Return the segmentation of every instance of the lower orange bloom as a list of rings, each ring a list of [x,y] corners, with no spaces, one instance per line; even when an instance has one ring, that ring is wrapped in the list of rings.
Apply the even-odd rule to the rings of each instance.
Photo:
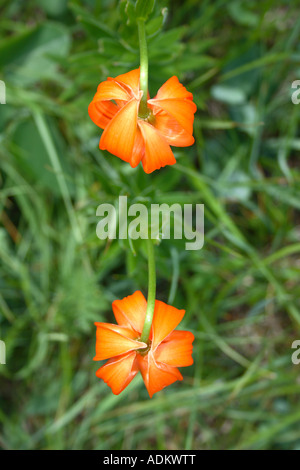
[[[109,386],[114,394],[118,395],[124,390],[134,377],[140,371],[150,396],[176,381],[184,379],[177,367],[184,367],[192,364],[192,343],[195,335],[187,331],[174,331],[186,312],[177,309],[160,301],[156,300],[150,337],[147,344],[140,341],[141,334],[146,313],[147,303],[141,291],[136,291],[133,295],[114,301],[112,305],[114,314],[118,325],[107,323],[94,323],[97,327],[96,338],[96,352],[95,361],[109,359],[96,373],[97,377],[102,378]]]
[[[141,162],[146,173],[150,173],[167,165],[173,165],[176,161],[170,146],[184,147],[194,144],[193,131],[194,114],[197,108],[193,100],[193,96],[178,80],[176,76],[171,77],[159,90],[154,99],[148,99],[147,103],[148,109],[148,115],[143,118],[139,116],[139,105],[144,92],[140,90],[140,70],[136,69],[129,72],[107,80],[99,84],[97,91],[88,109],[89,115],[93,122],[104,130],[100,140],[100,149],[107,150],[114,155],[127,162],[134,168]]]

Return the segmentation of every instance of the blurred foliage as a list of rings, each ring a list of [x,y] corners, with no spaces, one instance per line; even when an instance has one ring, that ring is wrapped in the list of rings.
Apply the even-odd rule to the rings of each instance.
[[[126,1],[106,0],[29,0],[25,2],[0,0],[0,76],[7,86],[7,105],[0,105],[0,215],[0,336],[7,344],[7,365],[0,365],[0,445],[5,449],[300,449],[299,366],[291,364],[291,343],[300,336],[299,233],[300,189],[299,185],[300,107],[291,103],[291,82],[300,77],[300,9],[296,2],[263,0],[258,1],[218,0],[157,1],[148,23],[151,97],[171,75],[177,75],[193,94],[198,108],[195,123],[196,145],[186,149],[174,149],[178,163],[148,176],[98,148],[100,131],[88,118],[87,108],[100,81],[139,66],[137,28],[126,12]],[[205,203],[205,245],[201,251],[185,251],[183,242],[165,239],[157,248],[158,270],[158,298],[187,311],[182,327],[195,332],[194,366],[182,370],[185,381],[173,385],[150,400],[140,378],[136,378],[124,393],[116,397],[94,376],[99,364],[92,362],[95,342],[94,321],[112,321],[111,302],[140,289],[147,293],[147,262],[142,242],[135,257],[126,241],[107,242],[96,239],[96,207],[103,202],[117,203],[119,195],[127,195],[129,202]]]

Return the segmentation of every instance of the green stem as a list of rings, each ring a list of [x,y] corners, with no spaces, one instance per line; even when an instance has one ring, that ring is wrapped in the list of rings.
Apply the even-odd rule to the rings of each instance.
[[[145,22],[142,18],[137,20],[138,28],[139,41],[140,53],[140,88],[143,92],[143,96],[142,96],[139,108],[139,116],[143,118],[143,117],[147,117],[148,113],[147,101],[148,91],[148,56],[146,35]]]
[[[140,341],[147,342],[149,337],[150,332],[154,313],[156,292],[156,271],[155,266],[154,247],[153,242],[150,237],[147,239],[148,261],[148,290],[147,307],[145,319],[142,333]]]

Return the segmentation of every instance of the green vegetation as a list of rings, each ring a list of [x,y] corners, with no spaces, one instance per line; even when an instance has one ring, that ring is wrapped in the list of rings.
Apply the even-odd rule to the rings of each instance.
[[[300,449],[300,366],[291,364],[292,342],[300,337],[300,217],[299,119],[300,107],[291,103],[291,83],[300,77],[300,6],[287,1],[159,0],[147,24],[149,56],[149,84],[151,97],[171,75],[177,75],[192,93],[198,108],[195,121],[196,144],[188,149],[173,148],[178,164],[148,175],[97,148],[101,132],[88,117],[87,109],[99,82],[139,66],[138,31],[132,22],[126,23],[125,3],[114,0],[29,0],[25,2],[0,0],[0,79],[6,82],[7,104],[0,106],[0,338],[6,342],[6,365],[0,365],[0,446],[5,449]],[[100,364],[92,361],[95,345],[95,321],[113,321],[111,302],[139,289],[147,295],[147,248],[140,242],[135,244],[136,257],[127,241],[101,242],[96,235],[96,207],[103,202],[115,203],[120,195],[127,195],[129,202],[205,203],[205,245],[201,251],[184,251],[184,241],[165,240],[156,248],[157,268],[157,298],[187,311],[181,327],[195,333],[194,366],[181,370],[185,378],[149,399],[140,376],[118,397],[94,375]]]

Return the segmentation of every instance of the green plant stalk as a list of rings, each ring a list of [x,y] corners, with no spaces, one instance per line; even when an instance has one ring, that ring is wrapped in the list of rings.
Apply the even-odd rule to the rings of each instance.
[[[153,242],[150,237],[147,240],[148,262],[148,290],[147,307],[145,319],[142,334],[140,340],[146,343],[148,341],[152,323],[154,313],[156,292],[156,273],[155,264],[154,247]]]
[[[140,88],[143,92],[143,96],[142,96],[139,108],[139,117],[143,118],[147,117],[148,113],[147,101],[148,91],[148,55],[146,35],[145,23],[144,19],[137,19],[138,29],[139,40],[140,56]]]

